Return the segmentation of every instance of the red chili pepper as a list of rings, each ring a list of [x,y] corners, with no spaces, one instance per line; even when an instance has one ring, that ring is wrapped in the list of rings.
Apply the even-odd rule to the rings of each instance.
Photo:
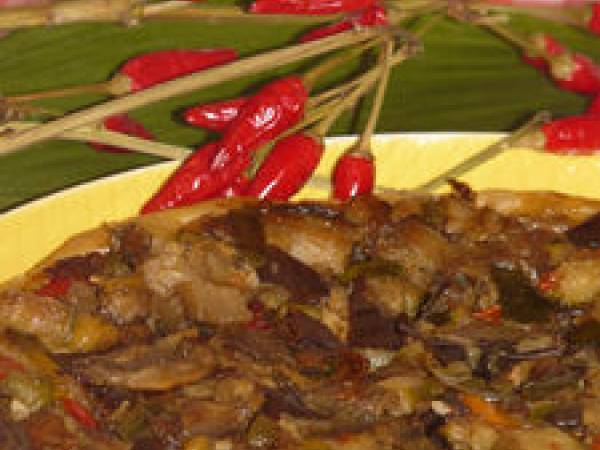
[[[375,4],[354,16],[339,22],[314,29],[302,35],[298,40],[300,42],[307,42],[319,39],[353,29],[365,27],[371,27],[388,24],[387,13],[384,7]]]
[[[62,401],[64,410],[69,414],[81,425],[86,428],[90,429],[94,429],[98,428],[98,423],[87,408],[79,402],[75,400],[68,398],[63,398]]]
[[[195,186],[206,182],[205,179],[211,176],[210,167],[215,156],[218,147],[216,142],[211,142],[198,149],[181,164],[178,168],[163,185],[160,189],[142,208],[141,213],[144,214],[178,206],[188,205],[194,203],[193,196]]]
[[[0,380],[4,379],[8,374],[9,372],[14,371],[19,371],[24,372],[25,368],[22,364],[10,357],[0,355]]]
[[[216,196],[229,185],[247,168],[252,159],[252,153],[258,148],[276,137],[301,119],[308,93],[301,78],[297,76],[288,76],[274,81],[265,86],[244,105],[238,116],[226,130],[221,140],[205,146],[214,156],[211,160],[205,155],[201,156],[197,153],[188,159],[169,179],[161,189],[142,209],[142,214],[182,205],[187,205]]]
[[[243,172],[228,186],[221,192],[220,197],[227,198],[231,198],[243,196],[247,195],[247,191],[249,184],[250,186],[251,181]]]
[[[184,113],[184,119],[188,124],[219,132],[224,130],[238,115],[240,110],[247,101],[246,97],[241,97],[233,99],[203,104],[187,109]]]
[[[600,115],[600,94],[599,94],[595,96],[595,97],[592,101],[588,107],[586,111],[586,114],[591,115]]]
[[[247,189],[246,194],[260,199],[277,200],[286,200],[299,191],[313,173],[321,158],[323,151],[323,145],[321,139],[311,135],[298,133],[280,140],[273,148],[266,158]]]
[[[189,49],[156,51],[144,54],[131,58],[120,68],[119,73],[112,79],[117,85],[124,77],[129,86],[124,93],[138,91],[166,81],[208,68],[227,63],[237,58],[237,53],[231,49],[224,48],[222,49]]]
[[[550,72],[556,84],[565,90],[583,94],[596,94],[600,93],[600,67],[596,64],[588,57],[580,53],[566,52],[550,59]]]
[[[472,315],[476,319],[484,321],[497,325],[501,323],[502,315],[502,309],[500,305],[494,305],[483,309],[479,311],[473,312]]]
[[[584,115],[580,115],[554,120],[546,124],[542,125],[541,130],[544,136],[544,141],[543,148],[549,152],[560,153],[568,153],[582,155],[588,155],[600,151],[600,116]]]
[[[270,14],[333,14],[363,10],[373,5],[376,0],[255,0],[250,8],[251,13]]]
[[[589,19],[586,25],[589,31],[595,34],[600,35],[600,3],[596,2],[591,5],[591,11]]]
[[[335,166],[332,179],[333,183],[333,194],[334,198],[344,201],[357,196],[367,194],[373,191],[375,176],[375,168],[373,158],[370,153],[352,151],[342,155]]]
[[[103,122],[103,126],[106,130],[124,133],[125,134],[143,139],[151,140],[155,138],[144,126],[126,114],[119,114],[105,118]],[[95,150],[112,153],[120,153],[131,152],[128,149],[104,144],[91,142],[90,144]]]
[[[47,283],[35,292],[37,295],[42,296],[57,298],[62,297],[66,295],[72,283],[71,279],[67,277],[56,275],[51,278]]]
[[[526,63],[545,73],[547,73],[549,69],[548,63],[546,57],[552,57],[561,55],[566,51],[565,47],[560,42],[550,35],[541,33],[537,33],[531,38],[534,46],[546,56],[530,56],[527,54],[522,55],[522,60]]]

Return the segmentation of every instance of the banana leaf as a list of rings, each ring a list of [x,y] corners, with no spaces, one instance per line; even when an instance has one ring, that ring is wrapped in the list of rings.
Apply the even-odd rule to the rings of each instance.
[[[539,72],[521,62],[519,52],[509,44],[479,27],[449,19],[438,20],[424,38],[424,52],[394,69],[377,129],[381,132],[404,131],[492,131],[511,130],[537,110],[546,109],[558,116],[576,114],[584,110],[588,98],[559,90]],[[180,20],[148,22],[132,27],[109,24],[78,24],[17,30],[0,40],[0,93],[9,95],[102,81],[108,79],[126,59],[139,53],[158,49],[204,47],[233,47],[243,56],[287,45],[308,28],[304,25],[218,23]],[[35,145],[21,152],[0,157],[0,211],[64,187],[132,168],[154,163],[158,158],[134,153],[120,154],[99,153],[82,143],[54,140]],[[235,96],[252,91],[264,81],[285,73],[302,70],[315,61],[308,61],[252,77],[247,77],[182,97],[170,99],[132,112],[162,142],[192,146],[197,145],[212,137],[201,130],[184,125],[180,118],[181,109],[196,103]],[[541,31],[550,32],[574,49],[581,51],[600,61],[600,38],[567,26],[517,15],[510,23],[520,32]],[[359,133],[368,113],[369,98],[355,110],[341,117],[332,130],[332,134]],[[105,100],[100,96],[82,95],[68,99],[47,101],[39,104],[60,112],[72,111]],[[349,63],[324,79],[321,88],[339,82],[361,68],[361,60]]]

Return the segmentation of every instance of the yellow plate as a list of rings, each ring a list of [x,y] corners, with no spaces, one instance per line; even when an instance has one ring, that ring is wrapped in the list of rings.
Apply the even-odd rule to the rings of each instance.
[[[102,179],[60,192],[0,215],[0,234],[2,241],[0,248],[0,282],[25,271],[75,233],[98,226],[104,222],[119,220],[135,215],[142,204],[176,166],[172,161]],[[555,156],[522,149],[513,149],[469,173],[464,179],[477,189],[490,188],[537,190],[551,190],[591,197],[600,198],[600,157]],[[398,188],[411,188],[427,180],[499,138],[501,134],[473,133],[427,133],[423,134],[393,134],[377,136],[374,141],[379,185]],[[328,149],[318,169],[316,179],[299,194],[303,197],[321,198],[328,195],[326,179],[337,156],[351,142],[351,138],[336,138],[328,141]]]

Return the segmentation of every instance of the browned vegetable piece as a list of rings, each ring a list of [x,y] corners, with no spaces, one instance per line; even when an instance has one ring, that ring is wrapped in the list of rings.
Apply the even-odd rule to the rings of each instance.
[[[162,338],[149,345],[134,345],[100,356],[94,356],[77,361],[76,371],[94,384],[121,387],[134,390],[163,391],[185,384],[194,382],[210,375],[215,365],[215,357],[213,352],[208,346],[199,344],[196,339],[198,333],[194,330],[188,330]]]

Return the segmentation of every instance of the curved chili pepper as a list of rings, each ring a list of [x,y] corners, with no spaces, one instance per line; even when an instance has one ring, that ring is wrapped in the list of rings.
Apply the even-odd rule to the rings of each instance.
[[[320,138],[308,134],[298,133],[289,136],[279,141],[273,148],[266,158],[246,191],[246,195],[269,200],[286,200],[298,192],[310,177],[317,166],[323,153],[323,145]]]
[[[239,98],[202,104],[188,109],[185,111],[183,116],[186,123],[213,131],[221,132],[238,116],[240,110],[247,101],[246,97],[239,97]]]
[[[591,9],[589,19],[586,25],[589,31],[595,34],[600,35],[600,3],[596,2],[591,5]]]
[[[586,111],[586,114],[593,115],[600,115],[600,94],[599,94],[595,96],[595,97],[589,105]]]
[[[80,424],[84,427],[90,429],[94,429],[98,428],[98,424],[96,420],[88,409],[79,402],[75,400],[68,398],[63,398],[62,401],[64,410],[76,420]]]
[[[596,65],[590,58],[580,53],[575,53],[567,52],[551,59],[550,66],[551,74],[556,84],[565,90],[583,94],[595,94],[600,93],[600,66]]]
[[[600,116],[584,115],[578,115],[555,120],[541,126],[541,131],[544,136],[543,148],[549,152],[560,153],[568,153],[582,155],[588,155],[600,151]]]
[[[190,49],[157,51],[144,54],[129,59],[120,69],[117,75],[113,78],[112,83],[119,84],[125,81],[127,88],[124,93],[138,91],[163,82],[195,72],[229,62],[236,59],[238,55],[234,50],[226,48],[220,49]]]
[[[566,51],[565,47],[557,40],[549,34],[541,33],[533,35],[532,39],[533,45],[546,56],[530,56],[527,53],[522,56],[522,60],[526,63],[536,68],[542,72],[547,73],[549,69],[549,66],[546,57],[558,56],[562,54]]]
[[[116,115],[110,116],[104,119],[103,126],[106,130],[118,132],[148,140],[154,139],[154,136],[141,124],[125,114]],[[90,142],[90,144],[94,150],[112,153],[120,153],[131,152],[128,149],[100,143]]]
[[[218,148],[216,142],[211,142],[198,149],[182,163],[179,167],[169,178],[152,198],[148,200],[142,208],[140,213],[144,214],[178,206],[188,205],[194,203],[193,197],[195,186],[207,183],[212,175],[210,169],[211,164],[216,154]]]
[[[339,22],[314,29],[302,35],[298,40],[300,42],[307,42],[319,39],[353,29],[364,27],[371,27],[388,24],[387,13],[384,7],[375,4],[354,16]]]
[[[376,0],[255,0],[250,7],[250,12],[264,14],[332,14],[357,11],[365,9],[373,5]]]
[[[238,116],[226,130],[221,140],[207,145],[186,160],[155,195],[142,208],[142,214],[178,206],[187,205],[216,196],[229,185],[247,168],[251,161],[253,152],[258,148],[273,139],[300,120],[303,114],[308,93],[301,78],[297,76],[288,76],[274,81],[265,86],[244,105]]]
[[[247,191],[249,184],[250,186],[251,181],[243,172],[228,186],[221,192],[220,197],[231,198],[243,196],[247,195]]]
[[[257,149],[275,138],[284,131],[298,122],[304,114],[304,107],[308,97],[308,92],[301,77],[292,75],[274,81],[265,86],[244,105],[239,114],[226,130],[219,144],[219,148],[212,165],[212,170],[217,170],[228,165],[237,158],[243,156],[249,163],[251,154]],[[232,181],[239,173],[238,171],[228,182]]]
[[[334,169],[332,180],[333,182],[333,194],[334,198],[344,201],[357,196],[370,193],[373,191],[375,176],[375,167],[373,157],[370,153],[351,151],[341,156]]]

